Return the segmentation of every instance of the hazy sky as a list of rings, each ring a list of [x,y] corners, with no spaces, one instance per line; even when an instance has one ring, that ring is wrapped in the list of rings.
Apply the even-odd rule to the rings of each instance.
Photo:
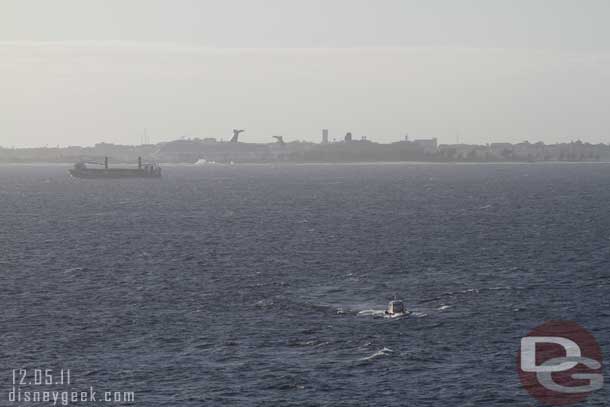
[[[247,128],[246,141],[271,141],[271,135],[284,135],[285,139],[319,139],[321,128],[330,128],[331,136],[339,138],[347,131],[383,142],[395,141],[407,132],[413,137],[438,137],[441,142],[473,142],[539,140],[550,142],[581,139],[593,142],[610,142],[610,0],[567,0],[445,0],[188,0],[0,0],[0,146],[91,144],[100,141],[137,144],[145,128],[153,142],[184,137],[230,137],[232,127]]]

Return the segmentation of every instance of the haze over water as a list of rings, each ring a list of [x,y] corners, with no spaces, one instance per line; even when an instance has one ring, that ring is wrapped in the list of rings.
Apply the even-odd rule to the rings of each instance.
[[[610,154],[610,2],[606,0],[172,0],[0,0],[0,162],[0,181],[0,407],[38,405],[22,398],[30,391],[134,393],[135,405],[149,407],[342,407],[533,406],[537,399],[568,401],[583,387],[571,374],[593,372],[609,351],[610,177]],[[579,406],[607,407],[610,392],[593,373],[585,390],[597,389]],[[561,359],[559,342],[570,358],[550,378],[539,373]],[[403,300],[410,315],[385,315],[392,299]],[[267,164],[271,162],[361,162],[368,164]],[[46,369],[53,369],[54,384],[40,384]],[[70,371],[71,383],[57,382],[57,372]],[[545,338],[540,349],[522,345],[527,344]],[[447,162],[412,164],[410,160]]]
[[[169,1],[147,0],[57,0],[50,2],[26,0],[2,0],[0,10],[0,146],[91,145],[100,142],[138,144],[145,131],[154,143],[186,137],[228,137],[232,128],[247,128],[247,142],[269,142],[275,134],[288,140],[318,141],[321,128],[331,129],[332,137],[340,138],[348,131],[381,142],[396,141],[408,133],[414,138],[438,138],[440,143],[472,143],[542,141],[548,144],[579,139],[595,143],[610,141],[610,121],[607,109],[610,90],[610,3],[605,0],[572,1],[568,0],[454,1],[376,0],[185,0]]]

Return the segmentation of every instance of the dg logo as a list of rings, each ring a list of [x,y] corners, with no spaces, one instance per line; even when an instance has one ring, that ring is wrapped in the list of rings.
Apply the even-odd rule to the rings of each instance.
[[[594,336],[575,322],[569,321],[549,321],[530,332],[527,336],[522,338],[518,358],[518,371],[521,382],[530,395],[546,405],[559,406],[574,404],[582,401],[592,393],[603,388],[604,382],[602,371],[602,352]]]

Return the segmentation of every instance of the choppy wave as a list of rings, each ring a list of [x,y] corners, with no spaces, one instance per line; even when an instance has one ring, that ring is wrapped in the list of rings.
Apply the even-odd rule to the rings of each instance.
[[[358,360],[362,361],[368,361],[384,357],[389,356],[395,352],[391,349],[385,347],[368,356],[360,359]]]
[[[602,334],[610,324],[607,296],[608,284],[607,238],[610,166],[481,166],[375,165],[362,166],[214,165],[203,170],[194,166],[167,166],[163,180],[70,180],[64,167],[0,166],[0,250],[1,366],[71,369],[80,386],[135,390],[139,405],[195,407],[203,406],[427,406],[531,404],[526,392],[516,392],[514,362],[519,337],[549,317],[576,320],[595,334],[602,348],[608,349],[610,338]],[[385,306],[395,293],[413,313],[403,319],[384,319]],[[605,406],[605,397],[588,399],[589,406]]]

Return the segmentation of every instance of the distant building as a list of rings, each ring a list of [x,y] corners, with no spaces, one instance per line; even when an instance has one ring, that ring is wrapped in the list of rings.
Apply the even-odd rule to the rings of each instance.
[[[443,159],[449,161],[459,160],[476,161],[482,161],[489,160],[491,157],[488,147],[479,145],[457,144],[453,144],[449,145],[438,145],[438,152]]]
[[[431,139],[416,139],[412,141],[413,144],[417,146],[436,149],[437,147],[437,141],[436,137]]]
[[[510,143],[491,143],[490,148],[490,152],[495,156],[502,159],[507,159],[512,158],[513,154],[514,146]]]
[[[433,139],[417,139],[412,141],[411,143],[415,146],[419,148],[424,150],[426,152],[433,153],[437,151],[438,149],[438,143],[436,138],[431,138]]]
[[[323,129],[322,132],[322,144],[328,144],[329,141],[328,140],[329,133],[328,129]]]
[[[351,142],[352,140],[352,134],[353,133],[349,132],[345,135],[344,140],[346,142]]]

